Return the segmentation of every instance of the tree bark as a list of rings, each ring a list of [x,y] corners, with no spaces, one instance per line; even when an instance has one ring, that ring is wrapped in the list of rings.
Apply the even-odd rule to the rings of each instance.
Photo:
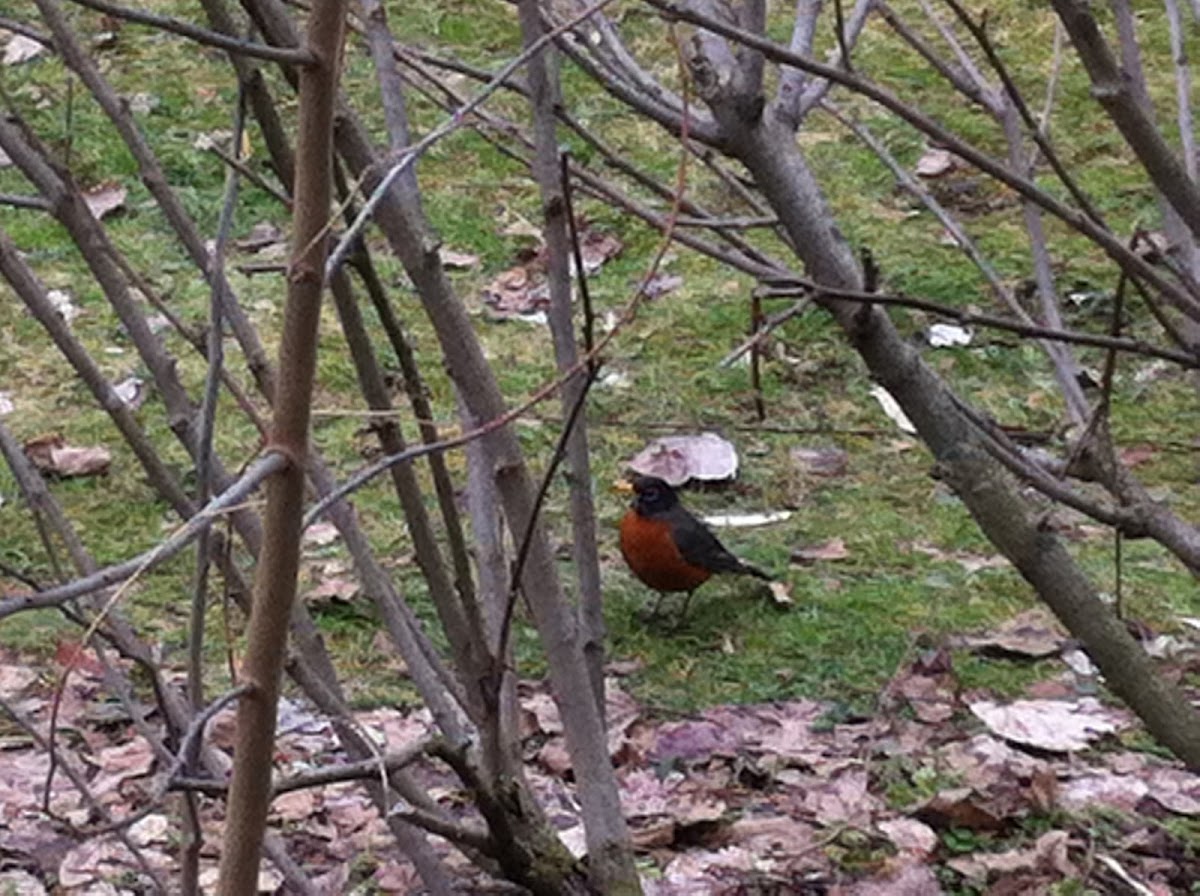
[[[288,292],[278,368],[280,374],[274,405],[271,445],[288,455],[292,465],[268,482],[263,549],[259,558],[241,680],[252,688],[238,705],[237,740],[218,885],[221,896],[241,896],[255,892],[269,802],[276,713],[291,609],[296,590],[309,422],[326,249],[325,228],[331,201],[331,138],[346,14],[346,0],[315,0],[309,17],[307,45],[317,61],[300,71],[300,99],[297,138],[293,257],[289,265]]]

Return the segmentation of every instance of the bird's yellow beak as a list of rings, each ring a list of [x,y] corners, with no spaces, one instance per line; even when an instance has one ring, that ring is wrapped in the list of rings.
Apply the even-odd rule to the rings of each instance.
[[[614,492],[621,494],[632,494],[634,490],[632,481],[626,478],[622,478],[614,480],[611,487]]]

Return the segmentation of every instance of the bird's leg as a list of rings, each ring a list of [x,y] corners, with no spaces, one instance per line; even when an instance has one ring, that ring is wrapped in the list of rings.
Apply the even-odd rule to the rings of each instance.
[[[683,606],[679,608],[679,612],[674,623],[671,627],[671,631],[677,631],[683,624],[683,620],[688,618],[688,606],[691,601],[691,596],[697,593],[695,588],[689,591],[684,597],[683,602]]]

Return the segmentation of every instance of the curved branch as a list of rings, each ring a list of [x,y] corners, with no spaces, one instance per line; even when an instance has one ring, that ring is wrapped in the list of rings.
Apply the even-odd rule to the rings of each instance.
[[[1166,279],[1152,265],[1129,250],[1124,243],[1108,230],[1098,225],[1084,213],[1060,201],[963,139],[928,116],[913,108],[891,92],[862,77],[791,52],[771,41],[720,20],[698,14],[673,0],[645,0],[666,17],[699,26],[734,41],[748,44],[762,51],[765,57],[779,64],[799,68],[841,84],[876,102],[972,165],[1037,204],[1072,228],[1090,239],[1127,273],[1145,281],[1187,316],[1200,321],[1200,301],[1179,284]]]

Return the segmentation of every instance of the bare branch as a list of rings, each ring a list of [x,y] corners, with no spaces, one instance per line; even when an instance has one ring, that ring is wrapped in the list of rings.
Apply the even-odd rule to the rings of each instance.
[[[198,43],[240,55],[284,64],[299,65],[312,65],[315,58],[307,50],[280,48],[231,37],[225,34],[208,30],[171,17],[125,7],[102,0],[70,0],[77,4],[111,16],[151,27],[157,30],[180,35]]]

